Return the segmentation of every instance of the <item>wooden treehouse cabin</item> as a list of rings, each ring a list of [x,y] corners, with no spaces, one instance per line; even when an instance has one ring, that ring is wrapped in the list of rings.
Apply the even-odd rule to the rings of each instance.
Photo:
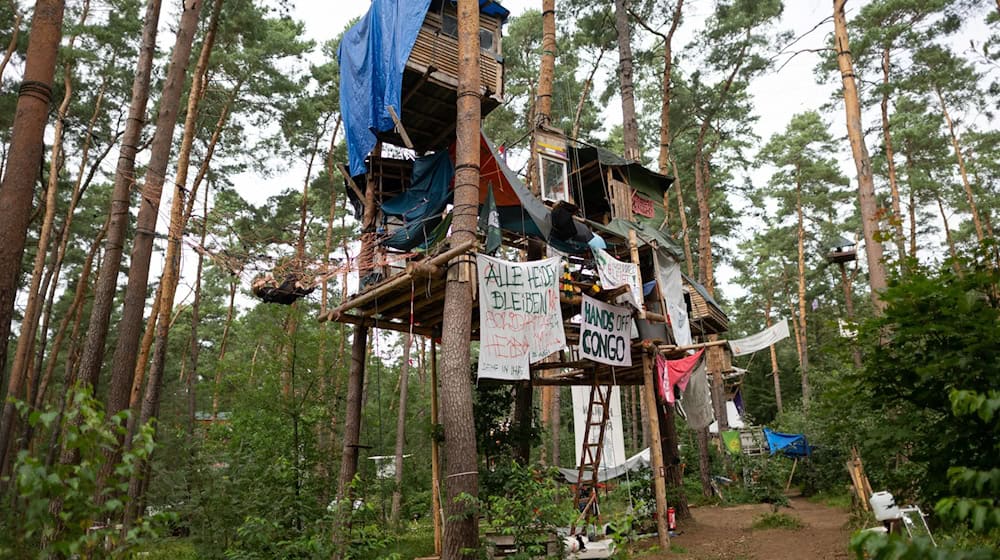
[[[457,12],[454,1],[446,0],[432,0],[403,71],[401,111],[399,117],[413,149],[422,152],[447,147],[454,141],[456,94],[458,87],[458,71]],[[499,4],[486,0],[482,0],[480,18],[480,92],[482,96],[482,115],[485,116],[503,102],[504,66],[502,52],[502,27],[510,13]],[[407,146],[398,127],[379,134],[381,141],[400,146]]]

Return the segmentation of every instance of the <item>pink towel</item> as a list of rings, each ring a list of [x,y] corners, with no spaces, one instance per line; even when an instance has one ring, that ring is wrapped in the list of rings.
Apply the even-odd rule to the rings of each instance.
[[[691,375],[704,353],[704,348],[695,353],[684,358],[673,360],[667,360],[658,354],[657,358],[658,388],[661,399],[672,405],[676,399],[671,388],[679,384],[681,392],[685,390]]]

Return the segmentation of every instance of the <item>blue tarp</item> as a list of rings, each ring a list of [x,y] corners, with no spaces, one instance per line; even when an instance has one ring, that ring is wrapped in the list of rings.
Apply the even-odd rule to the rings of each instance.
[[[401,95],[403,71],[430,4],[430,0],[373,0],[368,13],[343,35],[338,54],[340,66],[340,110],[343,118],[348,148],[351,176],[366,173],[365,158],[376,144],[376,132],[389,131],[395,126],[386,106],[392,105],[401,119]]]
[[[509,11],[494,0],[479,0],[480,12],[489,16],[500,17],[502,22],[506,22],[509,15]],[[457,6],[457,0],[452,0],[451,3],[453,6]]]
[[[387,215],[398,216],[403,219],[405,225],[382,243],[387,246],[401,250],[409,250],[424,244],[430,232],[442,222],[441,214],[453,197],[453,192],[450,185],[454,176],[454,168],[447,151],[441,151],[434,154],[416,159],[413,163],[411,186],[406,191],[382,204],[382,212]]]
[[[772,456],[779,452],[789,457],[805,457],[811,455],[812,450],[803,434],[790,434],[775,432],[765,427],[763,430]]]

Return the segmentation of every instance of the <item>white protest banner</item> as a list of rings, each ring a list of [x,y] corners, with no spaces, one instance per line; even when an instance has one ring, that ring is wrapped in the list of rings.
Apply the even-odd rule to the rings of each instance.
[[[734,356],[739,356],[753,353],[768,347],[785,338],[789,337],[789,330],[787,319],[783,319],[782,321],[760,332],[741,339],[732,340],[728,341],[729,345],[732,350]]]
[[[583,294],[579,346],[580,356],[598,362],[614,366],[631,366],[631,310],[626,307],[615,306],[601,302]]]
[[[623,426],[622,422],[620,388],[616,386],[611,389],[609,404],[609,414],[605,429],[599,473],[599,478],[606,475],[605,470],[613,469],[626,461]],[[576,465],[580,464],[590,403],[590,395],[591,387],[585,386],[571,386],[574,416],[574,426],[576,461]],[[591,418],[593,422],[599,423],[602,419],[603,411],[599,405],[595,403]],[[597,443],[600,434],[597,426],[591,426],[589,443]],[[600,387],[601,392],[607,391],[607,387]]]
[[[508,262],[477,253],[480,318],[480,351],[477,377],[507,380],[530,380],[529,366],[566,346],[558,289],[558,275],[561,269],[561,259],[557,257],[537,261],[521,262]]]
[[[632,263],[628,263],[617,260],[603,249],[599,249],[594,253],[599,276],[603,289],[607,290],[626,285],[630,287],[625,299],[637,309],[641,310],[643,302],[643,293],[638,266]]]

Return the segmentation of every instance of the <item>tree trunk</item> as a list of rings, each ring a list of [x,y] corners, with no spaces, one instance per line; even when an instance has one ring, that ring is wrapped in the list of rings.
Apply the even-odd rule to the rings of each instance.
[[[551,118],[552,88],[553,88],[555,59],[557,52],[555,13],[555,0],[542,0],[542,23],[543,29],[540,64],[540,70],[535,111],[535,117],[538,122],[531,125],[541,124],[545,125],[549,123]],[[533,185],[536,189],[538,185]]]
[[[22,84],[20,88],[13,123],[7,164],[0,187],[0,250],[0,350],[0,372],[5,371],[7,347],[28,227],[32,212],[31,205],[44,147],[44,136],[52,94],[52,84],[61,35],[64,6],[63,0],[37,0],[31,27]],[[0,421],[0,454],[6,453],[13,421],[13,404],[9,401],[4,404],[3,417]],[[20,382],[15,375],[10,375],[9,386]],[[14,386],[15,391],[7,390],[10,396],[19,395],[20,387]]]
[[[804,214],[802,206],[802,187],[798,169],[796,169],[796,200],[797,222],[797,249],[798,271],[798,301],[799,317],[798,326],[801,333],[800,356],[800,364],[803,410],[808,414],[810,397],[810,387],[808,379],[809,362],[807,328],[807,311],[804,243],[805,234],[804,223]]]
[[[970,183],[967,174],[966,168],[959,141],[955,131],[954,125],[946,106],[943,96],[939,88],[934,88],[941,106],[942,112],[949,127],[950,137],[959,169],[966,198],[969,205],[978,241],[981,245],[985,237],[983,227],[975,201],[975,197]]]
[[[555,385],[552,389],[550,422],[552,453],[551,462],[553,466],[559,466],[561,458],[560,456],[561,422],[561,387]]]
[[[903,228],[901,206],[890,126],[888,106],[889,102],[890,49],[885,46],[882,53],[883,87],[880,105],[884,146],[888,169],[888,177],[891,193],[892,209],[893,213],[891,221],[895,235],[895,241],[899,255],[900,263],[905,257],[905,236]]]
[[[465,494],[475,500],[478,496],[478,465],[472,405],[472,388],[469,374],[472,303],[471,283],[476,281],[475,269],[460,257],[452,260],[446,285],[442,331],[441,405],[445,439],[447,496],[442,560],[473,559],[478,545],[478,515],[472,508],[472,502],[458,499]],[[458,0],[459,86],[457,96],[457,139],[452,242],[457,245],[475,240],[479,194],[481,96],[479,90],[479,5],[477,0]],[[545,9],[553,10],[555,0],[545,0]],[[545,31],[555,31],[548,24]]]
[[[12,365],[9,372],[7,398],[22,398],[21,390],[27,380],[25,400],[32,401],[32,381],[29,377],[31,355],[35,345],[40,315],[45,303],[48,284],[43,285],[42,280],[45,275],[45,268],[58,200],[59,177],[63,158],[62,149],[66,115],[73,95],[72,82],[72,63],[68,61],[63,64],[64,96],[58,109],[54,128],[49,173],[44,206],[45,210],[42,222],[28,290],[26,306],[23,316]],[[17,421],[8,409],[13,403],[5,402],[0,437],[0,441],[6,442]],[[0,472],[4,472],[7,447],[0,446]],[[89,13],[89,2],[85,0],[79,25],[83,26]],[[77,36],[72,35],[67,48],[72,49]],[[0,344],[6,345],[6,338],[2,338]]]
[[[769,346],[769,350],[774,388],[776,407],[778,415],[782,414],[783,410],[782,397],[780,381],[780,374],[775,346],[773,344]],[[766,328],[772,327],[771,312],[773,298],[769,293],[765,309],[765,324]]]
[[[672,39],[680,23],[684,0],[677,0],[671,20],[671,26],[667,34],[662,36],[664,41],[663,55],[664,61],[664,66],[661,103],[660,127],[660,139],[658,165],[660,174],[667,175],[670,170],[670,146],[671,142],[670,129],[670,107],[672,99]],[[675,181],[677,180],[675,171]],[[683,208],[681,210],[683,216]]]
[[[958,276],[962,276],[962,271],[959,262],[956,248],[947,219],[947,215],[940,195],[935,194],[936,199],[942,219],[943,223],[946,240],[949,250],[953,269]]]
[[[198,332],[200,324],[200,307],[202,292],[202,280],[204,260],[204,254],[199,251],[196,269],[194,297],[191,308],[191,326],[189,355],[190,361],[190,371],[185,384],[188,408],[187,413],[187,428],[189,437],[193,438],[195,425],[197,403],[196,390],[201,345]],[[202,224],[200,245],[204,246],[207,237],[208,221],[208,205],[210,188],[206,188],[204,195],[204,208]],[[194,468],[192,448],[192,468]]]
[[[108,413],[115,414],[126,407],[131,392],[141,334],[139,330],[143,317],[155,231],[166,170],[169,163],[174,131],[194,38],[201,9],[201,0],[186,0],[166,81],[161,98],[156,130],[152,141],[150,165],[142,191],[121,320],[118,325],[119,336],[114,357],[107,403]],[[216,0],[211,22],[195,72],[188,100],[188,113],[179,154],[173,201],[171,207],[167,249],[160,284],[161,295],[147,389],[147,397],[159,398],[158,391],[150,395],[149,389],[159,387],[166,356],[169,325],[180,268],[180,246],[184,231],[183,212],[190,153],[196,126],[198,92],[203,88],[205,70],[213,38],[218,6],[222,0]],[[148,420],[149,416],[140,415],[140,425]]]
[[[834,12],[835,40],[839,70],[842,76],[848,134],[858,175],[859,191],[859,200],[869,272],[869,281],[872,300],[878,314],[885,307],[880,294],[887,286],[886,272],[882,261],[883,253],[881,244],[878,240],[879,233],[878,210],[875,194],[870,158],[865,142],[861,119],[860,105],[848,38],[844,6],[847,0],[833,0]]]
[[[587,100],[592,87],[594,78],[605,53],[605,49],[601,48],[595,61],[584,83],[577,105],[574,116],[571,138],[576,139],[579,137],[580,123],[582,112]]]
[[[351,497],[350,486],[357,472],[358,446],[360,432],[368,332],[368,327],[359,324],[354,327],[351,360],[348,379],[341,460],[337,496],[338,500]],[[359,277],[363,278],[365,274],[373,270],[374,229],[377,213],[375,205],[376,171],[381,153],[381,144],[377,143],[372,153],[365,193],[364,209],[361,226],[362,232],[359,259]],[[344,244],[346,256],[346,239]]]
[[[129,210],[131,191],[135,183],[135,159],[146,118],[146,108],[149,96],[150,78],[156,46],[156,38],[162,0],[149,0],[147,4],[128,117],[122,139],[111,198],[110,219],[104,255],[99,274],[99,282],[95,289],[94,301],[88,325],[87,336],[80,359],[78,380],[96,389],[100,369],[103,363],[110,316],[114,302],[126,233],[132,219]]]
[[[631,454],[638,453],[641,449],[639,445],[639,416],[637,390],[635,386],[629,388],[630,421],[631,427],[630,431],[631,445]]]
[[[703,495],[710,498],[712,495],[711,476],[708,447],[709,445],[709,435],[708,426],[696,431],[699,462],[699,472]]]
[[[631,32],[628,13],[628,0],[615,0],[615,24],[617,35],[619,54],[619,64],[620,94],[622,102],[623,124],[624,155],[627,160],[636,161],[640,160],[640,152],[634,94],[633,71],[633,59],[631,45]]]
[[[917,260],[917,249],[918,245],[917,240],[916,208],[915,193],[913,182],[913,165],[911,153],[911,148],[909,140],[904,141],[905,164],[907,172],[907,183],[909,194],[909,224],[910,236],[909,240],[910,246],[910,255],[913,259]]]
[[[217,359],[216,370],[213,387],[212,406],[212,413],[213,419],[217,417],[219,409],[219,398],[224,368],[223,363],[227,350],[227,345],[233,319],[235,295],[239,284],[238,279],[233,279],[230,283],[229,303],[227,310],[227,314],[221,341],[219,354]]]
[[[201,9],[201,0],[185,0],[175,44],[164,88],[161,96],[156,128],[151,146],[150,163],[142,190],[121,320],[118,325],[119,335],[113,362],[111,383],[109,388],[108,409],[116,412],[124,407],[130,394],[136,362],[158,211],[178,114],[179,102],[184,85],[195,33]],[[158,412],[170,316],[172,309],[172,291],[179,263],[179,250],[173,255],[167,255],[164,273],[161,279],[162,295],[152,360],[138,425],[146,424]],[[124,525],[127,529],[137,513],[135,506],[140,497],[140,479],[134,475],[129,485],[130,504],[125,513]],[[180,205],[173,204],[168,244],[178,243],[184,231],[178,228]],[[180,175],[180,162],[177,184],[187,184]]]
[[[671,155],[670,160],[674,175],[674,183],[677,199],[681,231],[681,235],[683,242],[684,255],[687,273],[689,277],[694,278],[695,276],[694,266],[686,212],[686,208],[684,203],[676,158]]]
[[[846,313],[848,321],[853,322],[854,312],[852,290],[852,281],[847,273],[845,263],[840,262],[839,266],[841,274],[841,280],[844,292]],[[851,342],[852,350],[852,357],[856,369],[860,370],[862,367],[861,353],[856,340]]]
[[[15,15],[12,27],[12,35],[7,47],[5,50],[3,58],[0,62],[0,84],[2,81],[4,71],[17,47],[20,30],[20,25],[22,21],[23,17],[19,10],[16,9],[16,3],[15,6]],[[3,166],[0,164],[0,175],[3,171]]]
[[[397,429],[395,449],[395,486],[393,492],[391,506],[391,521],[394,526],[398,525],[402,494],[403,466],[403,459],[405,440],[406,416],[410,352],[412,341],[412,335],[406,334],[403,341],[404,347],[400,371],[399,394],[400,395],[397,422]]]
[[[683,476],[679,450],[679,440],[675,422],[674,405],[670,404],[663,405],[661,404],[656,407],[659,415],[659,423],[661,430],[661,450],[666,476],[667,485],[675,490],[673,492],[675,512],[679,519],[690,519],[691,515],[684,490]]]

